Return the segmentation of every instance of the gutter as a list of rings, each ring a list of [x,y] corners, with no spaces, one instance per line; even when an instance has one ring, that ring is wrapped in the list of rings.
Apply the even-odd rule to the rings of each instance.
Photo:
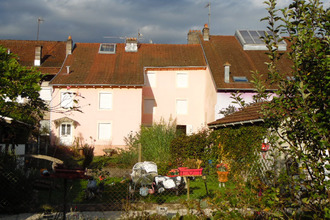
[[[255,120],[251,120],[236,122],[222,124],[210,125],[207,127],[211,128],[215,128],[224,127],[231,126],[240,125],[247,124],[251,124],[259,122],[264,122],[264,120],[262,119],[253,119]]]
[[[250,88],[245,89],[247,88],[217,88],[217,92],[226,91],[252,91],[254,92],[258,90]],[[274,92],[278,90],[276,89],[268,89],[265,91],[270,92]]]
[[[55,87],[68,86],[74,86],[79,87],[77,86],[90,87],[104,87],[102,86],[107,87],[135,87],[144,86],[144,84],[50,84]]]

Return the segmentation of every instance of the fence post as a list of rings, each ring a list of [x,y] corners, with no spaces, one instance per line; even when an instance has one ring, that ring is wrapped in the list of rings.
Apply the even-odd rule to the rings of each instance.
[[[142,147],[140,142],[138,145],[138,162],[141,162],[142,158]]]

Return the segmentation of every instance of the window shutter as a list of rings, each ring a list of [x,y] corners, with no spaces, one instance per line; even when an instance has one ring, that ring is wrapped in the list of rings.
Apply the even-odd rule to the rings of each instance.
[[[100,93],[99,96],[99,108],[102,109],[111,109],[112,107],[112,93]]]
[[[177,114],[187,114],[188,110],[188,104],[187,100],[177,100],[176,103],[177,101],[176,105],[177,109]]]
[[[188,87],[188,74],[186,73],[177,73],[177,87],[182,88]]]
[[[101,140],[109,140],[111,136],[111,123],[99,123],[99,130],[98,139]]]

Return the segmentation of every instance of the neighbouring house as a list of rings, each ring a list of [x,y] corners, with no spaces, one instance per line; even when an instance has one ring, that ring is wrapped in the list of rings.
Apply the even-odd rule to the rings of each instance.
[[[225,116],[218,111],[225,109],[230,105],[236,106],[232,102],[231,95],[238,92],[241,93],[241,97],[248,103],[252,102],[256,91],[252,82],[252,71],[257,71],[265,77],[268,70],[265,62],[270,62],[266,54],[267,50],[266,46],[260,37],[265,36],[265,31],[255,30],[237,30],[234,36],[210,35],[210,31],[207,25],[205,25],[202,32],[198,31],[189,31],[188,36],[188,44],[194,44],[199,42],[202,46],[209,67],[216,85],[217,93],[217,103],[215,107],[215,120]],[[291,63],[289,59],[281,59],[277,65],[281,72],[290,74],[291,70]],[[285,52],[287,49],[287,44],[284,40],[279,43],[279,50]],[[268,86],[267,91],[270,93],[276,89],[275,87]]]
[[[124,139],[130,134],[139,131],[141,125],[149,126],[162,119],[166,121],[173,119],[188,134],[195,132],[207,126],[208,123],[214,120],[214,109],[216,102],[216,88],[209,69],[205,61],[201,44],[180,45],[170,44],[140,44],[136,38],[127,38],[125,43],[76,43],[73,52],[69,54],[61,69],[50,83],[53,88],[51,107],[60,107],[59,111],[52,112],[51,119],[52,142],[68,146],[84,143],[95,145],[95,154],[102,154],[105,148],[124,148],[126,144]]]
[[[40,71],[44,76],[41,86],[40,96],[45,102],[49,104],[51,97],[52,89],[49,82],[60,69],[62,66],[66,56],[72,49],[72,41],[70,38],[66,41],[47,41],[25,40],[0,40],[0,45],[8,49],[7,53],[12,53],[17,55],[17,59],[20,65],[27,67],[33,67]],[[50,112],[45,112],[44,118],[40,122],[41,130],[41,134],[47,136],[49,135],[50,127],[49,128],[50,122]],[[46,137],[45,136],[44,141],[46,141],[50,138]],[[16,101],[24,102],[24,100],[18,100]],[[19,144],[25,144],[24,142]]]

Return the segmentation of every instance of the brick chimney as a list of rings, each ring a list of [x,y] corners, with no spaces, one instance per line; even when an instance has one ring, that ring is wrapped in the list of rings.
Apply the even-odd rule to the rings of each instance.
[[[230,65],[231,67],[230,63],[226,62],[224,65],[224,79],[225,83],[229,83],[230,81],[230,76],[229,78],[230,74]]]
[[[40,66],[41,64],[42,50],[42,46],[39,45],[35,47],[35,53],[34,66]]]
[[[199,41],[199,35],[202,33],[198,30],[189,30],[187,37],[188,44],[197,44],[201,43]]]
[[[203,34],[203,40],[205,41],[209,41],[209,29],[208,24],[205,24],[202,32]]]
[[[137,52],[138,50],[138,43],[137,38],[126,38],[125,51],[128,52]]]
[[[69,36],[66,43],[66,55],[72,54],[73,45],[73,41],[71,37],[72,36]]]

